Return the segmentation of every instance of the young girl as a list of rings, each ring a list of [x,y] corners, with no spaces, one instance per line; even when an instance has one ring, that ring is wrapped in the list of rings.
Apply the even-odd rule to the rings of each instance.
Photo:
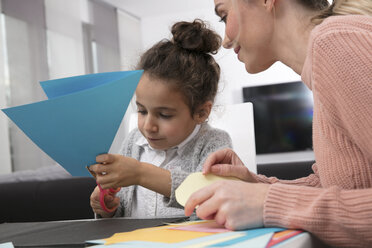
[[[90,166],[90,170],[97,175],[97,182],[103,188],[112,188],[123,187],[116,197],[109,194],[105,196],[105,204],[112,212],[105,212],[100,205],[99,198],[100,190],[96,187],[91,196],[91,206],[94,212],[102,217],[125,216],[142,217],[172,215],[183,215],[183,211],[175,200],[175,190],[189,173],[201,170],[202,166],[208,154],[222,148],[231,147],[231,140],[228,134],[221,130],[211,128],[206,122],[211,110],[218,86],[220,68],[210,54],[217,51],[222,39],[214,32],[206,28],[205,24],[198,19],[193,22],[180,22],[173,25],[172,29],[173,39],[161,41],[145,52],[141,59],[138,68],[145,70],[136,90],[136,102],[138,110],[138,129],[132,130],[124,142],[120,154],[104,154],[96,157],[97,164]]]

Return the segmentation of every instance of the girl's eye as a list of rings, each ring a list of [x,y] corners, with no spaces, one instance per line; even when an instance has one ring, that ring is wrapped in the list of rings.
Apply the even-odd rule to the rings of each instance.
[[[143,110],[138,110],[137,112],[142,115],[146,115],[147,113],[147,111]]]
[[[173,115],[169,115],[160,113],[159,116],[164,119],[169,119],[173,117]]]
[[[227,15],[225,15],[220,18],[220,22],[224,22],[226,25]]]

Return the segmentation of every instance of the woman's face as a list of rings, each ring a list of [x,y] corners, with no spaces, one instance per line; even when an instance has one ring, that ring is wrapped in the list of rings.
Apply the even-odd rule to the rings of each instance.
[[[272,44],[272,40],[274,29],[272,11],[267,9],[266,0],[214,0],[216,13],[226,25],[225,34],[223,45],[226,48],[232,48],[237,53],[238,59],[244,63],[247,71],[250,73],[256,73],[267,69],[276,61],[271,50]]]

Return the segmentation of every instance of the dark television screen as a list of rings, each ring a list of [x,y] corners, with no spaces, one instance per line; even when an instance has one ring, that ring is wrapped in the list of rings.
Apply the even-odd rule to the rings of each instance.
[[[243,96],[244,102],[252,102],[254,111],[255,137],[257,154],[261,154],[285,152],[312,150],[312,127],[313,107],[312,92],[300,81],[297,82],[292,82],[269,85],[248,87],[243,88]]]

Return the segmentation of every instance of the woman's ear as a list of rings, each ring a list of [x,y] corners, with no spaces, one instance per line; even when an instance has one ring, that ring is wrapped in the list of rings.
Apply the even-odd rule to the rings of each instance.
[[[199,124],[200,124],[206,121],[210,114],[212,107],[213,104],[212,101],[207,101],[195,111],[194,116],[194,120]]]
[[[264,7],[267,9],[265,10],[271,11],[275,8],[274,7],[276,0],[263,0],[264,4]]]

